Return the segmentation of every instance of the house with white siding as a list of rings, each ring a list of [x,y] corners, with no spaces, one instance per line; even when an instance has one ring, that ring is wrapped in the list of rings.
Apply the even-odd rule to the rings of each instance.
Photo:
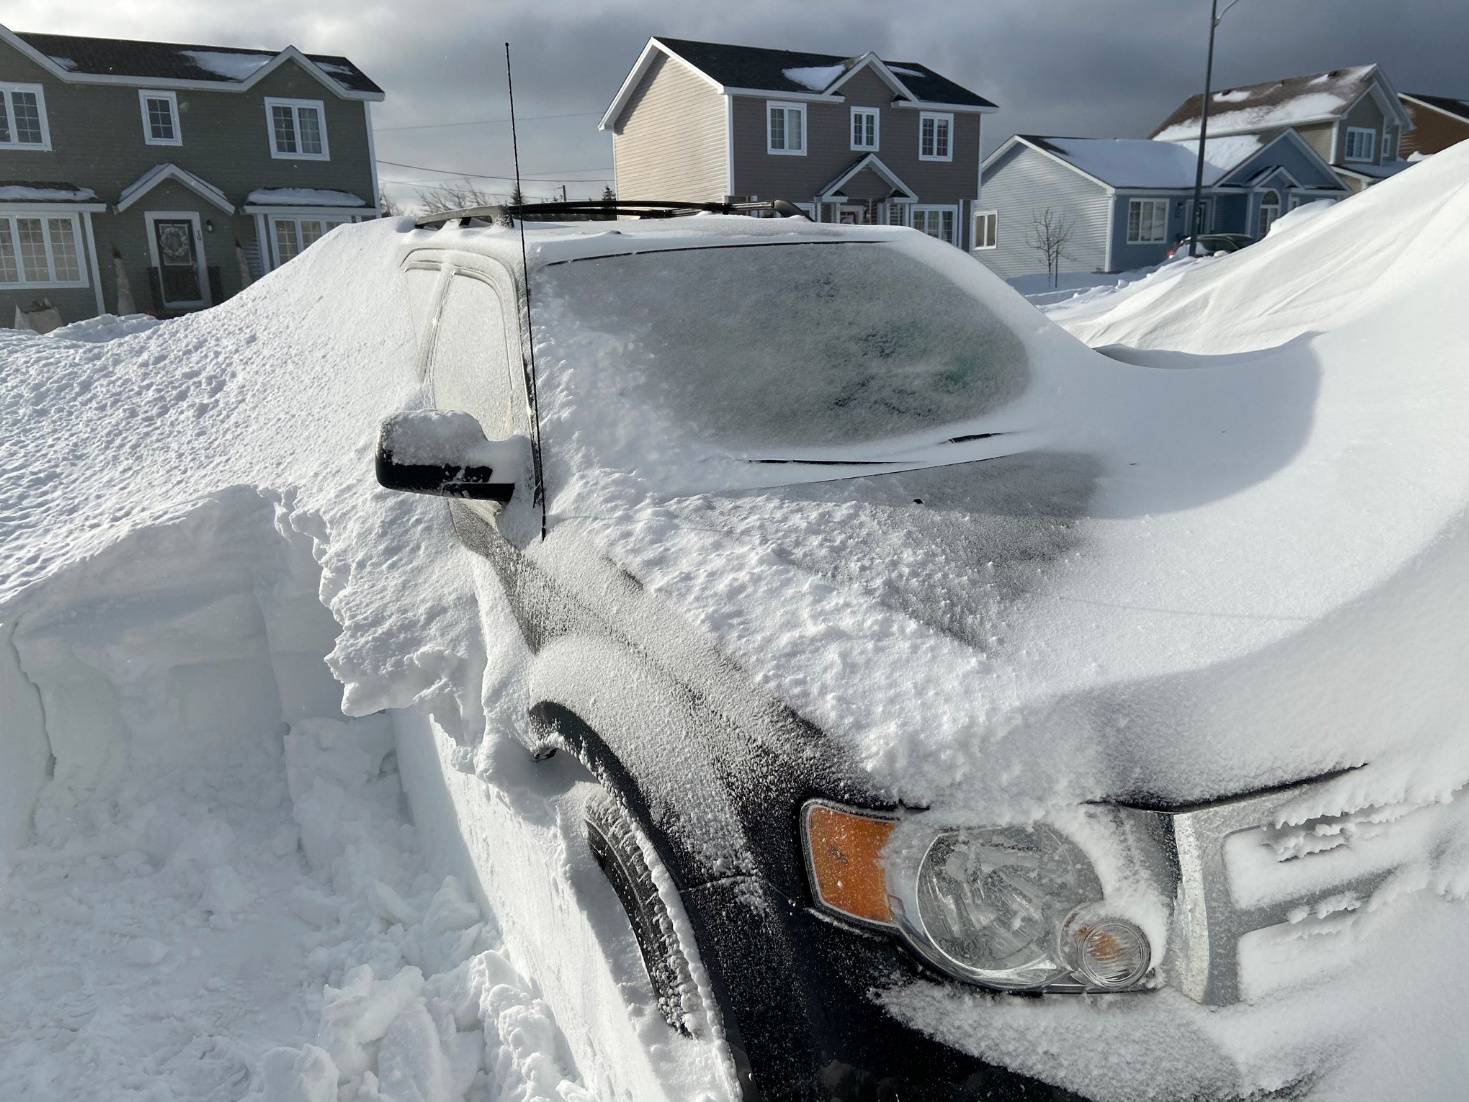
[[[881,60],[875,53],[847,56],[662,38],[650,38],[599,124],[613,135],[615,189],[620,199],[710,201],[787,199],[818,221],[909,226],[966,249],[984,240],[989,223],[978,211],[981,122],[997,105],[919,62]]]

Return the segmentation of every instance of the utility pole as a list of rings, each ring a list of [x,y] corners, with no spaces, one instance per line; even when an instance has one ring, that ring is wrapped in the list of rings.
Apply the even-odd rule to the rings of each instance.
[[[1230,0],[1221,14],[1218,10],[1218,0],[1211,0],[1211,7],[1205,81],[1202,99],[1196,170],[1191,217],[1189,257],[1197,256],[1199,234],[1203,231],[1202,184],[1203,180],[1205,147],[1212,80],[1212,70],[1216,30],[1223,17],[1240,0]]]
[[[566,203],[567,199],[567,186],[564,182],[561,186],[561,201]]]

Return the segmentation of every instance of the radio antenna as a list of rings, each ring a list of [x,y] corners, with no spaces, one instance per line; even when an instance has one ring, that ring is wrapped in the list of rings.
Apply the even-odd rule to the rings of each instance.
[[[518,223],[519,231],[526,312],[526,326],[529,369],[527,377],[529,406],[532,426],[532,449],[534,486],[533,499],[540,509],[540,524],[541,540],[547,536],[547,507],[544,484],[538,404],[534,330],[531,321],[531,293],[525,232],[525,219],[512,204],[510,216]],[[515,180],[515,196],[522,205],[525,201],[521,186],[519,157],[510,51],[510,44],[505,42],[505,58]]]

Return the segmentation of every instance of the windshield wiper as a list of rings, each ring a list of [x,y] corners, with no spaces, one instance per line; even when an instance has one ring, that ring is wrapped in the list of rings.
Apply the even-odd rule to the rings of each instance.
[[[807,459],[785,458],[746,458],[746,462],[754,464],[771,465],[787,464],[817,466],[893,466],[912,462],[911,455],[913,451],[920,451],[920,447],[887,459]],[[954,436],[922,447],[936,447],[973,442],[999,437],[1007,434],[1000,432],[984,432]]]

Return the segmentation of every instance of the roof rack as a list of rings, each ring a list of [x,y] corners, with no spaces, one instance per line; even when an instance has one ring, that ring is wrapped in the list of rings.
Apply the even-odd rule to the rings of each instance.
[[[670,218],[700,213],[739,214],[769,213],[781,217],[809,217],[790,201],[778,200],[718,203],[648,200],[595,200],[508,205],[490,205],[437,212],[414,220],[419,228],[439,226],[455,221],[481,221],[510,226],[517,217],[523,221],[610,221],[623,216],[643,218]]]

